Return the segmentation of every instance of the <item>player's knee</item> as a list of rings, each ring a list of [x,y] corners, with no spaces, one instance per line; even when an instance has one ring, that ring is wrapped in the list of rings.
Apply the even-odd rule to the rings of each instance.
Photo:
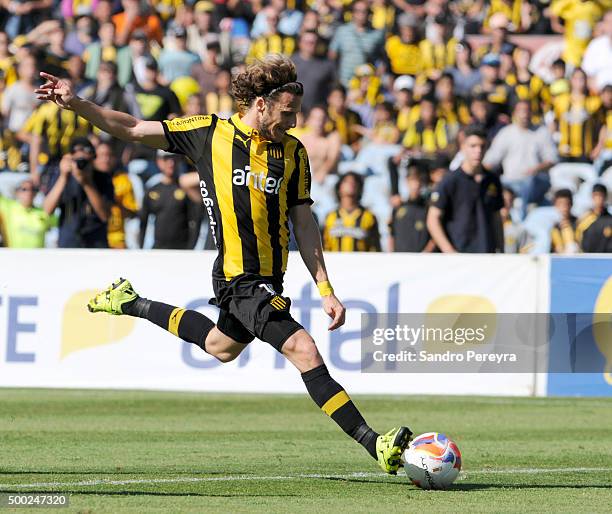
[[[231,362],[237,358],[238,354],[234,354],[230,352],[225,351],[221,351],[221,352],[214,353],[213,356],[218,360],[223,363]]]
[[[282,351],[292,362],[301,364],[301,367],[305,367],[308,369],[318,366],[322,363],[322,359],[314,341],[307,333],[295,333],[283,344]]]

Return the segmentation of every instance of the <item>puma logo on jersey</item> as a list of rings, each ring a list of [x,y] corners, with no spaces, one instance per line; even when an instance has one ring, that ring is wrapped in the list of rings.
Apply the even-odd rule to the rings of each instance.
[[[241,169],[234,169],[232,173],[232,184],[239,186],[245,186],[249,187],[251,185],[256,189],[269,194],[278,194],[284,177],[275,178],[277,177],[266,176],[264,172],[257,173],[250,171],[250,166],[246,165],[245,170]]]
[[[247,147],[248,139],[243,139],[239,134],[235,134],[235,138],[242,142],[244,144],[245,148]]]

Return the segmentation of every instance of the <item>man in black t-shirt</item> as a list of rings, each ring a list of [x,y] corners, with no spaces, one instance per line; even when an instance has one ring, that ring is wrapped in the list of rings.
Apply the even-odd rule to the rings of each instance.
[[[461,149],[465,159],[460,168],[446,175],[436,188],[432,194],[430,207],[427,218],[427,227],[438,248],[445,253],[484,253],[503,252],[503,230],[499,211],[503,206],[502,188],[499,178],[490,172],[485,171],[481,165],[486,139],[486,133],[478,126],[471,126],[466,129]]]
[[[426,198],[422,191],[426,184],[425,176],[417,166],[411,165],[408,169],[407,181],[409,193],[409,198],[393,210],[389,224],[390,240],[390,251],[399,252],[431,252],[435,246],[426,228],[427,205]]]
[[[154,249],[192,249],[195,245],[199,232],[199,206],[193,203],[178,184],[176,176],[178,156],[158,149],[157,154],[157,165],[163,176],[159,183],[146,190],[140,215],[141,226],[140,239],[140,246],[143,247],[149,215],[155,215],[155,224]]]
[[[593,207],[578,221],[577,232],[582,251],[585,253],[612,253],[612,216],[608,210],[607,199],[608,191],[605,185],[597,183],[593,186],[592,193]]]
[[[50,178],[50,189],[44,201],[43,208],[50,216],[58,206],[60,210],[58,247],[63,248],[108,248],[107,233],[107,224],[114,199],[114,189],[111,176],[94,170],[93,163],[95,156],[95,148],[88,139],[78,137],[71,142],[70,153],[65,155],[60,162],[58,172]]]

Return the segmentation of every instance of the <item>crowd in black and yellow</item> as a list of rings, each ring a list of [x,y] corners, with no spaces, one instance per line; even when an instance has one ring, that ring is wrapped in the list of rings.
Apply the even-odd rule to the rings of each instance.
[[[398,177],[409,170],[413,186],[422,178],[424,191],[434,183],[430,175],[440,162],[457,166],[461,161],[460,145],[467,125],[483,125],[488,143],[505,127],[513,124],[513,108],[518,101],[529,101],[532,127],[546,126],[554,136],[560,162],[593,164],[601,174],[612,164],[612,84],[601,49],[612,35],[612,0],[493,0],[441,2],[366,0],[260,0],[249,2],[228,2],[209,0],[60,0],[50,8],[32,2],[32,12],[16,16],[4,10],[0,16],[0,173],[25,173],[39,194],[34,202],[40,204],[61,175],[60,163],[75,139],[86,137],[96,146],[95,177],[102,184],[111,176],[115,194],[106,223],[108,244],[112,248],[141,245],[170,248],[191,248],[196,244],[202,207],[182,192],[178,178],[192,163],[179,161],[173,164],[143,145],[120,144],[69,111],[31,98],[32,85],[19,71],[20,64],[34,58],[37,72],[45,71],[70,79],[80,96],[146,120],[157,121],[213,113],[227,119],[238,111],[231,92],[231,74],[272,52],[292,57],[308,95],[303,96],[304,120],[316,106],[327,112],[322,137],[341,141],[325,174],[315,169],[313,175],[340,175],[340,161],[357,160],[366,148],[380,147],[392,179],[390,237],[400,234],[396,247],[424,251],[429,243],[423,220],[428,208],[422,194],[402,201],[397,190]],[[374,212],[361,204],[361,192],[371,181],[350,174],[340,185],[337,206],[320,215],[327,250],[377,251],[387,236],[387,225],[381,232]],[[609,231],[605,211],[594,211],[578,221],[566,216],[550,234],[554,251],[606,247],[601,238]],[[516,34],[543,35],[561,33],[565,43],[543,60],[533,58],[538,49],[522,47]],[[65,174],[66,187],[74,207],[89,217],[100,204],[82,196],[77,184]],[[156,182],[165,167],[174,166],[173,177]],[[151,215],[157,217],[152,236],[144,237]],[[126,234],[124,226],[136,227],[140,219],[141,234]],[[484,36],[474,45],[472,35]],[[100,191],[108,196],[106,184]]]

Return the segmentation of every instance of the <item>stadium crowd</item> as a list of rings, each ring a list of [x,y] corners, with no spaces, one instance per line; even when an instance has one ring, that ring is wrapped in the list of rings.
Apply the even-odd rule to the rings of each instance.
[[[304,87],[303,111],[293,132],[307,148],[311,165],[313,208],[320,222],[325,248],[330,251],[487,252],[612,252],[612,219],[607,194],[612,187],[612,0],[195,0],[0,0],[0,223],[3,246],[16,247],[211,249],[199,194],[184,186],[181,177],[190,170],[190,163],[173,154],[121,142],[90,126],[86,121],[52,103],[39,103],[34,93],[42,70],[68,79],[81,97],[150,121],[212,112],[226,118],[236,112],[231,93],[231,74],[271,52],[291,56]]]

